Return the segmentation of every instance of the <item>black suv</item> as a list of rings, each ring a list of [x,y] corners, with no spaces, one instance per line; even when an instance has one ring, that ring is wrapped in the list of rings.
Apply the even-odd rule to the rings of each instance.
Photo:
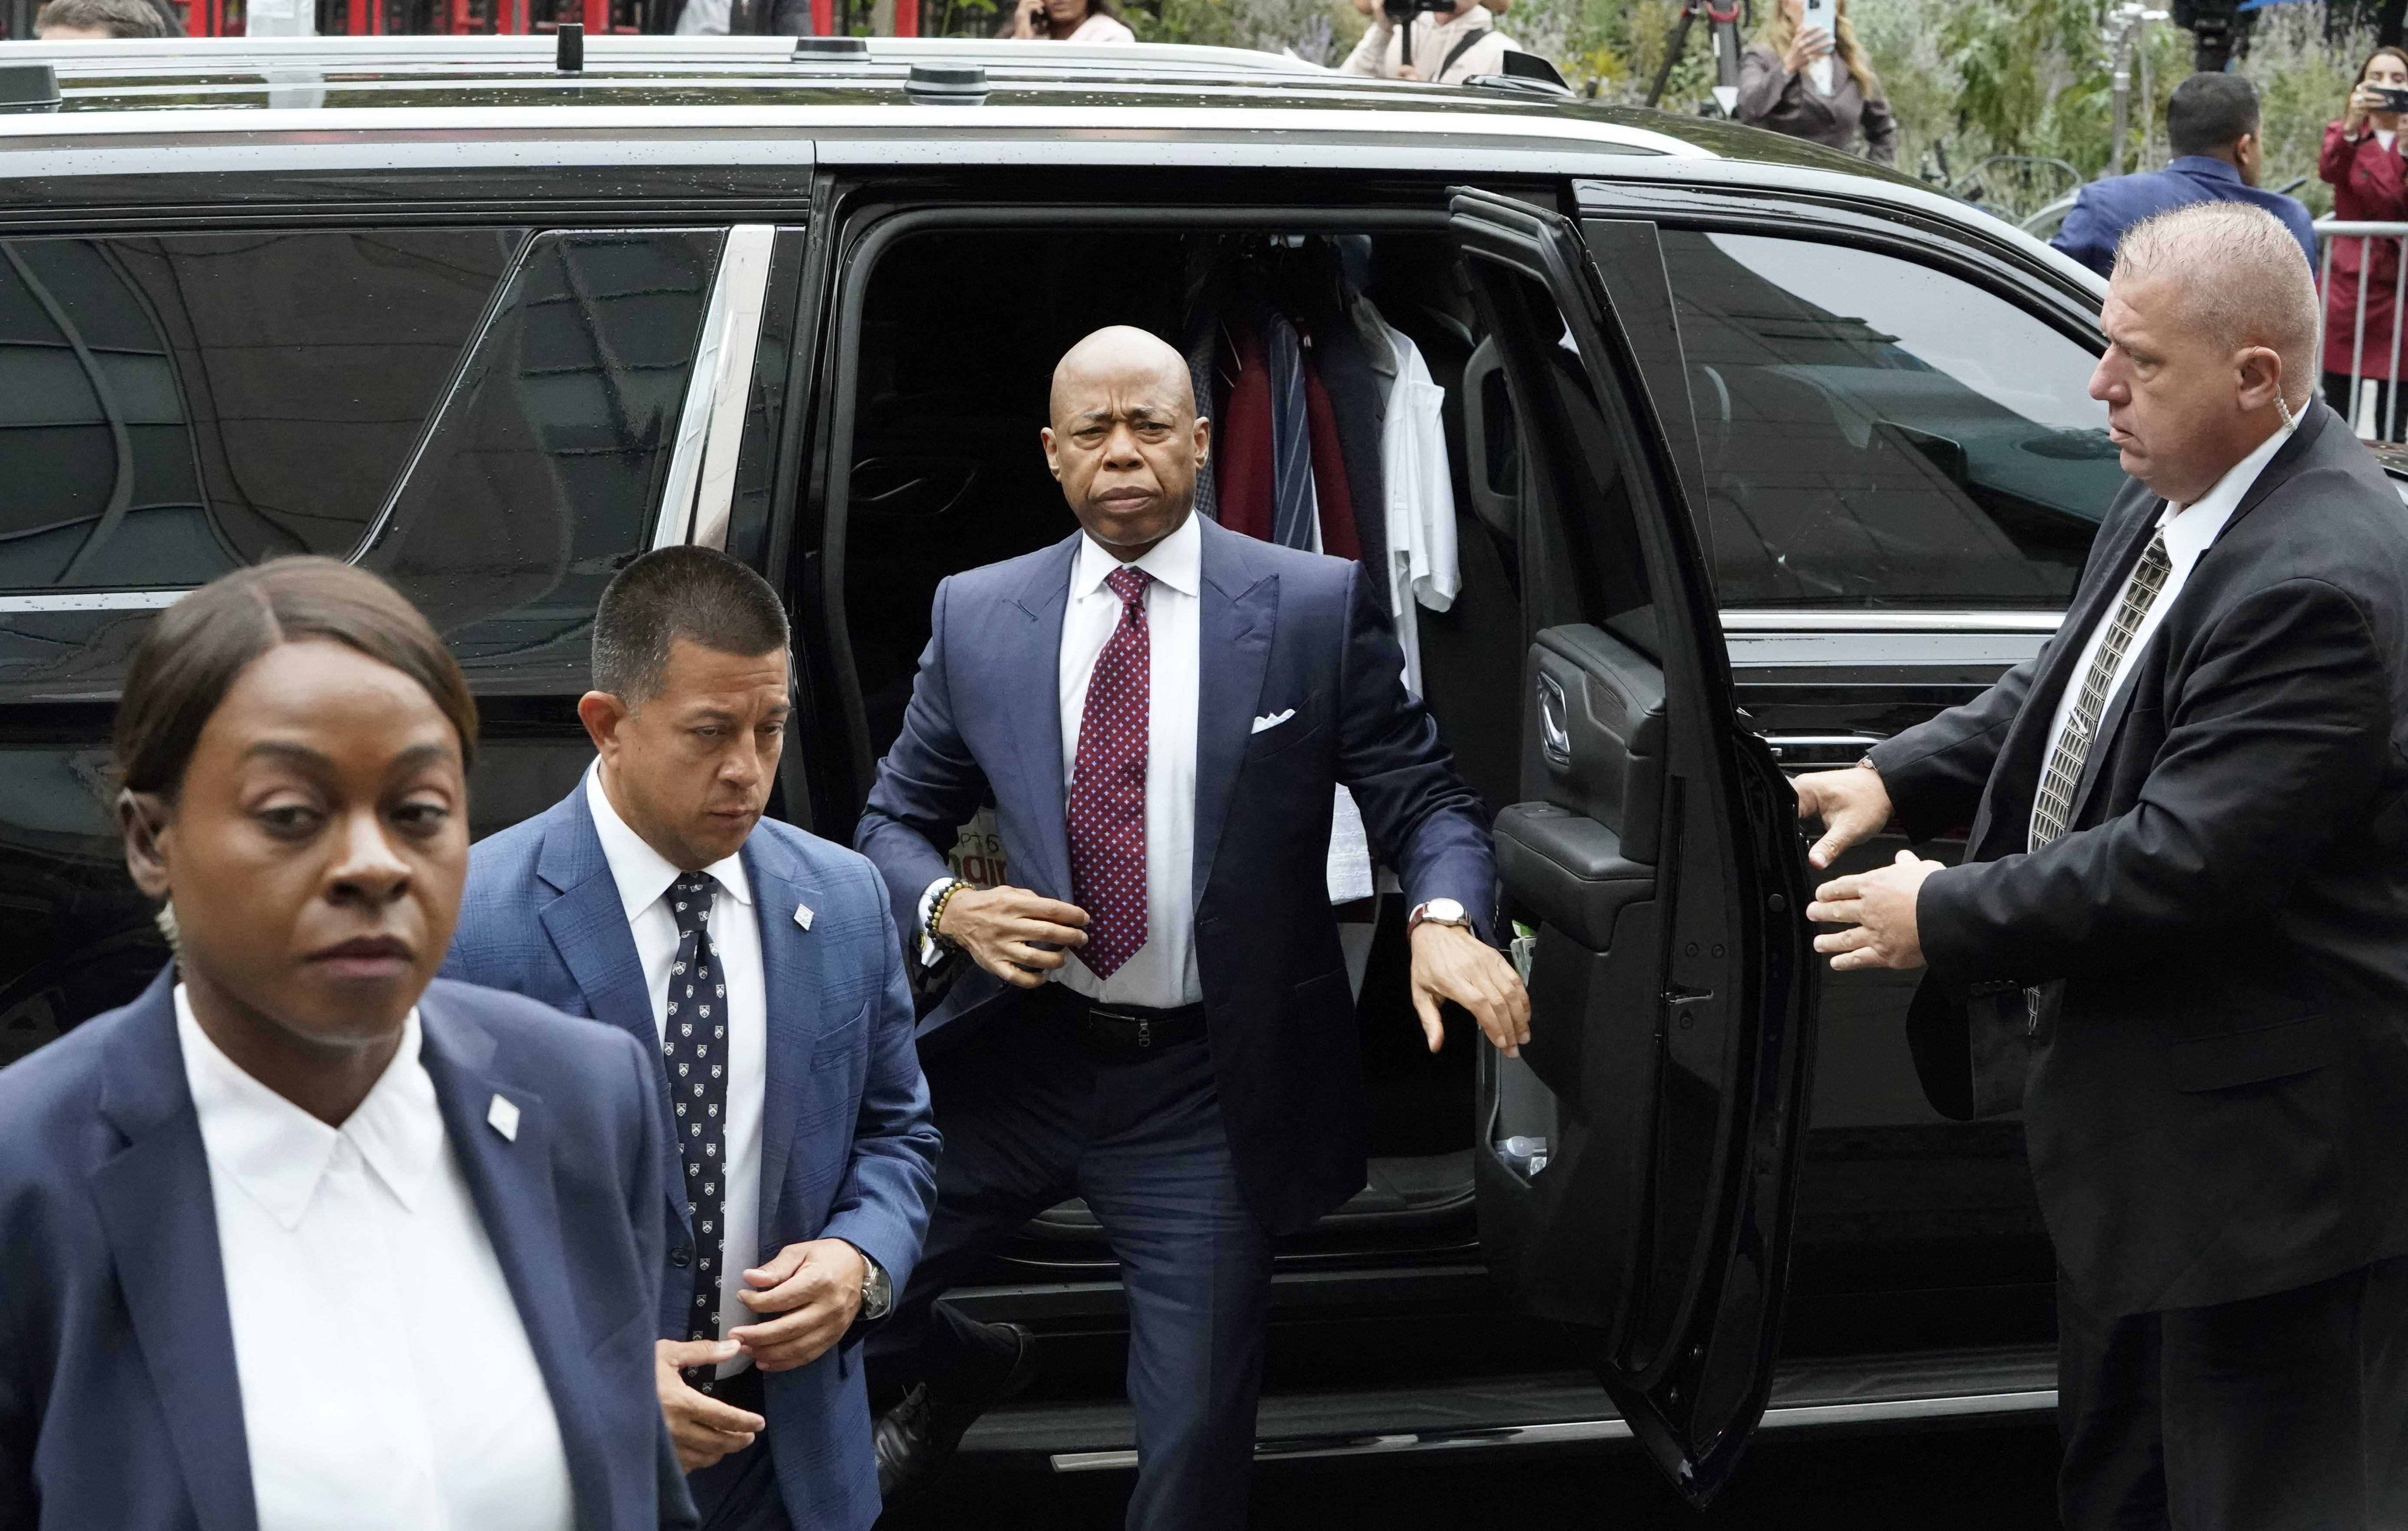
[[[1537,1007],[1526,1058],[1503,1062],[1469,1032],[1431,1057],[1410,1016],[1398,899],[1358,907],[1359,1009],[1374,1160],[1368,1188],[1280,1253],[1261,1453],[1270,1459],[1638,1441],[1697,1499],[1726,1479],[1752,1430],[2006,1413],[2052,1406],[2051,1263],[2013,1120],[1955,1123],[1929,1106],[1902,1027],[1908,977],[1823,973],[1801,919],[1806,880],[1784,770],[1854,761],[1869,743],[1972,695],[2052,633],[2120,473],[2086,381],[2098,350],[2098,280],[1989,217],[1823,150],[1698,120],[1609,109],[1505,76],[1454,89],[1361,80],[1262,54],[1168,48],[605,37],[568,73],[543,38],[0,46],[0,64],[54,64],[64,104],[0,120],[0,1063],[136,993],[165,957],[112,832],[105,738],[125,654],[150,615],[225,569],[294,551],[349,557],[394,579],[446,632],[478,690],[489,740],[474,777],[474,828],[489,834],[558,799],[591,757],[575,716],[595,601],[615,569],[645,548],[698,540],[751,562],[790,597],[803,694],[772,812],[845,842],[906,699],[939,579],[1059,539],[1073,524],[1036,444],[1050,365],[1072,339],[1107,322],[1189,336],[1199,292],[1232,283],[1369,306],[1412,341],[1443,394],[1460,590],[1444,611],[1411,606],[1424,689],[1463,773],[1497,821],[1506,904]],[[1128,1467],[1123,1300],[1093,1218],[1074,1202],[1038,1219],[957,1302],[1047,1336],[1047,1382],[973,1433],[968,1449],[1063,1472]],[[973,879],[1006,875],[977,823],[954,852]]]

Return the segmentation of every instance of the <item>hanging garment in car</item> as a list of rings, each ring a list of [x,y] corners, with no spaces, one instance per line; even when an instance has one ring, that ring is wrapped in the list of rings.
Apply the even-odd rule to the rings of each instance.
[[[1395,370],[1383,433],[1382,464],[1385,494],[1384,516],[1389,596],[1405,658],[1407,685],[1418,694],[1423,687],[1415,606],[1443,613],[1459,592],[1455,503],[1443,426],[1444,391],[1434,381],[1414,342],[1392,326],[1385,326]]]

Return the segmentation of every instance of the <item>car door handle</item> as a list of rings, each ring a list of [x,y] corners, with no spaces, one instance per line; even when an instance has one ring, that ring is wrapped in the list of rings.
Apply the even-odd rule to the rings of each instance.
[[[1767,733],[1760,736],[1784,768],[1854,765],[1869,749],[1884,740],[1887,736],[1870,733]]]
[[[1541,675],[1539,679],[1539,718],[1541,748],[1548,763],[1557,770],[1568,769],[1571,762],[1571,739],[1564,719],[1568,711],[1568,702],[1562,686],[1553,676]]]

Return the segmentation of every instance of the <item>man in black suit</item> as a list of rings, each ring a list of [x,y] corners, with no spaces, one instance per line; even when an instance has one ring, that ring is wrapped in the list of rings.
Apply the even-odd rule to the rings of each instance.
[[[2128,473],[2057,639],[1975,701],[1879,745],[1858,767],[1799,778],[1800,812],[1826,821],[1814,866],[1896,820],[1917,840],[1972,819],[1964,866],[1916,860],[1825,883],[1809,916],[1851,926],[1817,938],[1836,968],[1929,966],[1928,982],[2028,1037],[2027,1141],[2059,1262],[2061,1504],[2068,1527],[2375,1527],[2408,1522],[2408,516],[2376,463],[2315,394],[2315,294],[2288,232],[2256,208],[2210,203],[2162,215],[2126,236],[2102,316],[2110,345],[2092,380]]]

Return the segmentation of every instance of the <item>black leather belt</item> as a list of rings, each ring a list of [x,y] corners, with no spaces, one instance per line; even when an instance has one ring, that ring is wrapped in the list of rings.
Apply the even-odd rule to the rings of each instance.
[[[1200,1003],[1164,1009],[1092,1001],[1058,983],[1048,983],[1037,994],[1039,1009],[1070,1031],[1080,1042],[1099,1052],[1135,1060],[1202,1037],[1206,1032],[1205,1007]]]

